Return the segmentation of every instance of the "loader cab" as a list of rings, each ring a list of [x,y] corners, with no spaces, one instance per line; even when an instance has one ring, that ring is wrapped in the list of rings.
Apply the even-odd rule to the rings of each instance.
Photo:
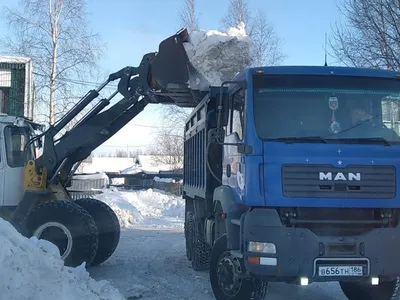
[[[23,195],[23,174],[25,165],[28,160],[35,158],[35,150],[33,145],[25,149],[26,144],[34,134],[32,126],[23,118],[5,115],[0,115],[0,137],[1,141],[0,148],[0,205],[3,210],[11,210],[16,206],[17,206]]]

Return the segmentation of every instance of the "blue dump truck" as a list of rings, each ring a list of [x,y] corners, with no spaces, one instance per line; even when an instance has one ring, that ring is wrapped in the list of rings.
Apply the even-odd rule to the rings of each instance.
[[[320,66],[249,68],[238,74],[233,80],[211,88],[194,110],[185,125],[184,180],[183,196],[186,202],[185,232],[187,257],[195,270],[209,270],[211,284],[216,300],[229,300],[266,299],[267,282],[282,282],[305,285],[315,282],[338,281],[348,300],[378,300],[400,299],[399,292],[400,233],[399,220],[400,196],[396,193],[399,180],[397,169],[400,165],[400,141],[398,128],[400,96],[400,73],[383,70]]]

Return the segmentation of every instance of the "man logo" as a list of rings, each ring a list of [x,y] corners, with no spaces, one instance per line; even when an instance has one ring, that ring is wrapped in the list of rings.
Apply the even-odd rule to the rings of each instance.
[[[344,174],[346,173],[339,172],[334,175],[333,174],[332,172],[326,172],[328,173],[320,172],[319,173],[319,180],[324,181],[324,180],[333,181],[360,181],[361,179],[361,174],[359,173],[351,173],[351,172]]]

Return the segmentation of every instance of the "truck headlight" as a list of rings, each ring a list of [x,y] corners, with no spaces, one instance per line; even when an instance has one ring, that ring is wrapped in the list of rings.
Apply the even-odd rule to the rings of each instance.
[[[249,241],[248,250],[249,252],[253,252],[269,254],[276,254],[276,248],[275,244],[271,243],[263,242],[255,242],[251,241],[250,243]]]

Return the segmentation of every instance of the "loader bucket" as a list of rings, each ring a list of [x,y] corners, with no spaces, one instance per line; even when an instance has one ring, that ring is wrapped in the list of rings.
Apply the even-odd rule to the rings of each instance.
[[[188,33],[186,29],[182,29],[174,35],[166,39],[160,43],[158,52],[151,63],[151,70],[152,76],[162,88],[166,89],[169,84],[184,84],[188,83],[190,75],[189,72],[189,59],[185,49],[183,43],[188,41]]]

